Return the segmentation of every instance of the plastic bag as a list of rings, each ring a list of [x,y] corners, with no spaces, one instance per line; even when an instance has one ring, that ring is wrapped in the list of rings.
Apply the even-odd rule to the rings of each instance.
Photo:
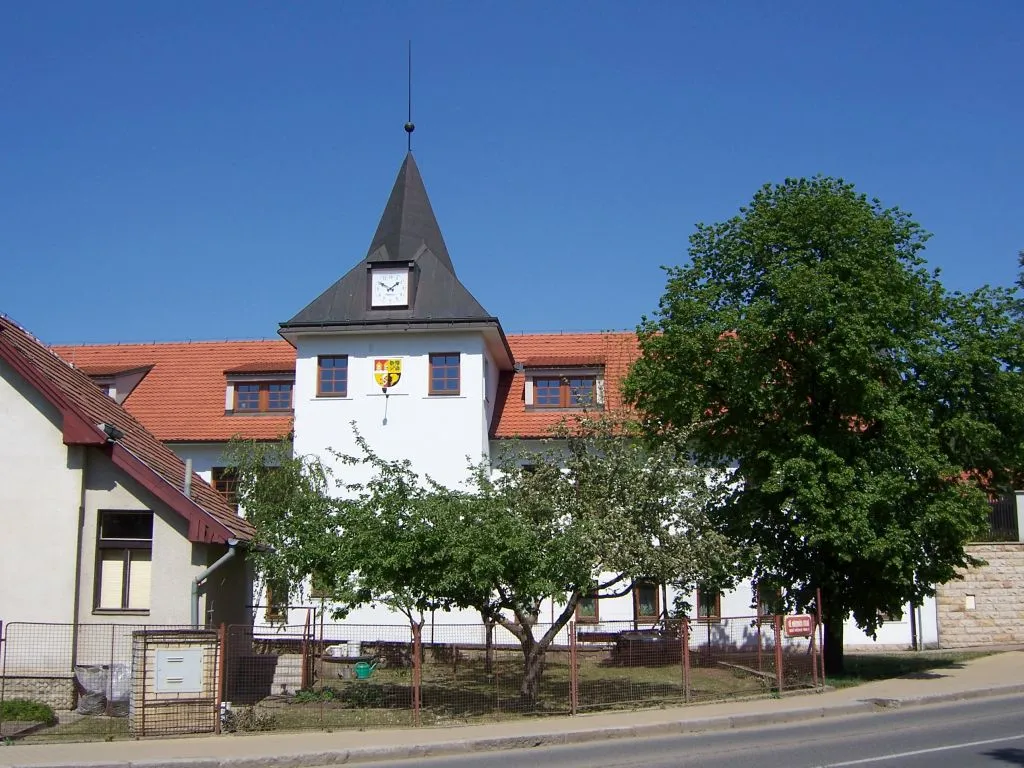
[[[84,690],[84,694],[79,698],[77,713],[85,715],[105,715],[107,700],[107,692],[110,676],[109,669],[100,665],[76,665],[74,669],[76,679],[80,687]]]
[[[124,717],[128,716],[132,680],[129,668],[126,664],[114,664],[110,666],[109,679],[109,685],[107,693],[107,699],[110,705],[109,715],[116,717]]]

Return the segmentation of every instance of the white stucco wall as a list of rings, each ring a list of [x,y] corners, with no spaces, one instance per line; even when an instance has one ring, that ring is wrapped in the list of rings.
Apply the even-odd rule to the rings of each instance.
[[[59,413],[27,382],[0,359],[0,525],[0,621],[72,622],[74,613],[75,573],[79,511],[81,499],[83,449],[65,446],[62,441],[62,420]]]
[[[226,466],[227,462],[224,456],[224,452],[227,446],[227,442],[193,443],[183,443],[173,442],[167,444],[181,460],[192,459],[193,463],[193,471],[201,476],[206,482],[211,482],[213,468]]]
[[[467,461],[480,461],[488,448],[484,380],[484,338],[480,332],[408,332],[383,335],[349,334],[301,337],[298,342],[294,399],[295,419],[295,451],[327,457],[328,447],[349,455],[358,453],[349,422],[355,421],[362,436],[384,458],[409,458],[416,470],[452,487],[465,480]],[[461,354],[460,393],[456,396],[432,396],[428,394],[430,353],[457,353]],[[321,355],[348,355],[348,394],[345,398],[317,397],[317,358]],[[385,398],[373,377],[373,361],[378,358],[402,358],[402,377]],[[363,479],[353,468],[334,467],[347,478]]]

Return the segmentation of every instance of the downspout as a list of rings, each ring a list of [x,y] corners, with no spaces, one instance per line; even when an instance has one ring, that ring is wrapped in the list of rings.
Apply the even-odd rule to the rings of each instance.
[[[233,558],[236,554],[239,543],[238,539],[228,539],[229,550],[211,565],[204,570],[193,579],[191,586],[191,623],[194,628],[200,628],[199,617],[199,589],[201,584],[206,581],[209,576],[223,565]]]

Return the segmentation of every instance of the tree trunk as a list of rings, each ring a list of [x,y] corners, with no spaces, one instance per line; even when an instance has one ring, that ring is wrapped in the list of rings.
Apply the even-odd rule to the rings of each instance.
[[[495,622],[491,619],[484,619],[485,631],[485,673],[489,675],[493,674],[493,637]]]
[[[824,657],[826,676],[842,675],[844,669],[843,627],[844,619],[835,617],[826,617],[824,630]]]
[[[521,701],[524,709],[532,710],[536,708],[539,698],[539,688],[544,668],[546,647],[541,646],[535,642],[523,643],[524,657],[524,674],[520,692]]]

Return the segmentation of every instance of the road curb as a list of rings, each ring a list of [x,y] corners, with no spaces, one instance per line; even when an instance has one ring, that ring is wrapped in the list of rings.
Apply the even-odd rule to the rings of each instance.
[[[767,712],[684,719],[647,724],[613,726],[557,732],[464,739],[410,746],[371,747],[291,753],[278,755],[222,758],[186,758],[35,764],[11,764],[6,768],[308,768],[389,760],[467,755],[485,752],[558,746],[616,739],[666,736],[805,722],[811,720],[885,711],[902,708],[1024,693],[1024,683],[916,697],[872,698],[840,704]]]

